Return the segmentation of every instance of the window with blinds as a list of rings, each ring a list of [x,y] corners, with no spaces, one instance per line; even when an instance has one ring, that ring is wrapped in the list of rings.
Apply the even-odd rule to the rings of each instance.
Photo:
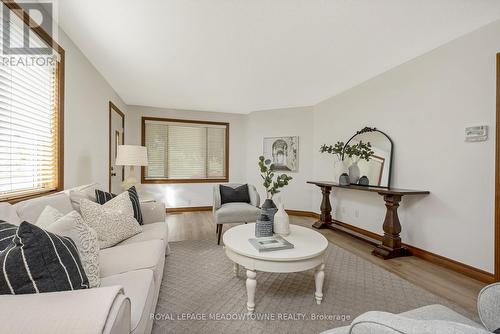
[[[148,166],[143,168],[143,183],[194,182],[220,182],[228,180],[228,144],[229,123],[193,121],[142,117],[143,145],[147,147],[148,157]]]
[[[50,39],[50,44],[29,29],[29,45],[35,47],[58,46],[53,55],[38,55],[34,52],[21,55],[8,55],[9,62],[4,61],[0,62],[0,201],[25,197],[52,191],[60,189],[61,179],[59,171],[62,166],[62,135],[60,102],[61,86],[61,60],[64,56],[64,50],[54,43]],[[11,47],[22,47],[23,43],[25,22],[12,11],[10,17],[2,15],[2,29],[10,29],[9,43]],[[4,46],[7,41],[2,38],[0,42],[0,48],[4,51]],[[6,4],[2,3],[2,14]],[[18,7],[17,11],[22,13]],[[7,56],[2,53],[2,57]],[[7,7],[12,10],[11,6]]]

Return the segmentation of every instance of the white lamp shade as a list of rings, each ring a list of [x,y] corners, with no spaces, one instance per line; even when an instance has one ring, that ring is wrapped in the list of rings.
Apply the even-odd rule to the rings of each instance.
[[[147,152],[147,148],[143,146],[127,145],[118,145],[117,151],[117,155],[116,159],[115,164],[119,166],[147,166],[148,164]]]

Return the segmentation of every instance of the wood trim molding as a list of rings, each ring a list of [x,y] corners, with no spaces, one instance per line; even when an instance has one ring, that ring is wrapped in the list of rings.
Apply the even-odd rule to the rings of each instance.
[[[495,161],[495,210],[494,217],[495,215],[494,234],[495,251],[494,258],[494,275],[495,281],[500,281],[500,52],[496,56],[497,77],[496,80],[496,126]]]
[[[57,95],[57,123],[56,127],[57,135],[57,151],[56,155],[57,181],[55,189],[31,194],[25,196],[15,197],[0,201],[1,202],[7,202],[13,204],[21,201],[39,197],[58,192],[64,190],[64,127],[65,73],[65,50],[42,28],[38,25],[20,5],[13,0],[0,0],[3,4],[22,20],[24,24],[49,46],[58,53],[59,57],[56,68],[56,75],[57,81],[56,85]]]
[[[170,208],[166,208],[166,210],[167,214],[174,213],[193,212],[212,211],[212,206],[199,206],[195,207],[186,207]]]
[[[407,248],[414,256],[436,264],[485,283],[493,283],[496,279],[495,275],[474,267],[468,265],[442,256],[422,249],[408,244],[403,243],[403,246]],[[336,221],[336,223],[346,229],[372,239],[375,241],[381,241],[383,237],[376,233],[339,221]],[[320,215],[314,212],[291,210],[286,210],[289,214],[293,215],[309,217],[316,219],[320,219]]]
[[[126,144],[125,143],[125,115],[113,102],[109,101],[109,121],[108,134],[109,138],[108,155],[108,188],[111,193],[111,165],[112,158],[111,156],[112,138],[111,132],[112,128],[112,113],[115,112],[122,118],[122,126],[123,130],[122,139],[122,145]],[[125,171],[124,166],[122,166],[122,181],[124,181]]]
[[[141,145],[146,146],[145,131],[145,127],[146,121],[158,121],[167,122],[188,123],[197,124],[220,125],[225,126],[225,175],[223,178],[213,179],[145,179],[145,167],[141,167],[141,184],[169,184],[192,183],[225,183],[229,182],[229,172],[230,174],[229,166],[230,152],[229,147],[230,143],[229,139],[230,133],[230,123],[226,122],[206,121],[183,119],[152,117],[143,116],[141,119]]]
[[[402,246],[410,251],[413,256],[423,259],[472,278],[487,283],[494,283],[494,275],[485,271],[451,259],[442,256],[422,249],[402,242]],[[340,225],[345,228],[354,232],[375,240],[379,241],[383,240],[383,236],[343,222],[335,221]]]
[[[315,213],[309,211],[295,210],[286,209],[285,211],[290,215],[302,217],[313,217],[311,216]],[[313,218],[315,218],[314,216]]]
[[[408,249],[412,254],[414,256],[467,276],[485,283],[491,283],[495,281],[495,278],[493,274],[457,261],[445,257],[408,244],[403,243],[402,245]],[[336,221],[337,224],[350,231],[372,239],[374,243],[382,240],[383,236],[373,232],[339,221]],[[212,206],[202,206],[200,207],[167,208],[167,213],[195,212],[198,211],[212,211]],[[320,218],[320,214],[311,211],[293,210],[285,210],[289,215],[303,217],[308,217],[316,219]],[[362,239],[366,242],[366,237]]]

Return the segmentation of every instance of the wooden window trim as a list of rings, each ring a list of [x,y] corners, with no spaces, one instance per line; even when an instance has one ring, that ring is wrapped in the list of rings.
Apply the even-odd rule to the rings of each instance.
[[[29,16],[27,12],[22,9],[15,1],[9,0],[1,0],[4,5],[10,9],[40,38],[51,47],[59,54],[60,58],[56,68],[57,78],[56,84],[58,97],[56,109],[57,117],[57,150],[56,157],[57,165],[56,169],[57,181],[56,188],[53,190],[42,191],[22,196],[14,196],[0,201],[1,202],[8,202],[13,204],[25,200],[39,197],[58,192],[64,190],[64,111],[65,65],[65,50],[44,30]]]
[[[165,118],[153,117],[141,117],[141,145],[146,146],[145,127],[146,121],[158,121],[162,122],[185,123],[199,124],[218,125],[225,126],[226,129],[225,134],[225,178],[207,179],[145,179],[145,167],[141,167],[141,183],[146,184],[168,184],[191,183],[222,183],[229,182],[229,134],[230,124],[226,122],[205,121],[182,119]]]

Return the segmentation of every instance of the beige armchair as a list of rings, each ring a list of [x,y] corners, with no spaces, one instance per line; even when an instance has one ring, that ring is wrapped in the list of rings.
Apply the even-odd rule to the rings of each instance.
[[[259,207],[260,203],[260,197],[255,187],[255,186],[249,184],[248,187],[250,203],[231,203],[221,204],[220,189],[218,184],[213,187],[213,209],[214,221],[216,225],[216,232],[218,235],[218,240],[217,244],[220,245],[220,240],[223,228],[223,224],[229,224],[253,222],[256,221],[259,216],[261,211]],[[243,184],[225,184],[225,186],[235,188],[240,186]]]

